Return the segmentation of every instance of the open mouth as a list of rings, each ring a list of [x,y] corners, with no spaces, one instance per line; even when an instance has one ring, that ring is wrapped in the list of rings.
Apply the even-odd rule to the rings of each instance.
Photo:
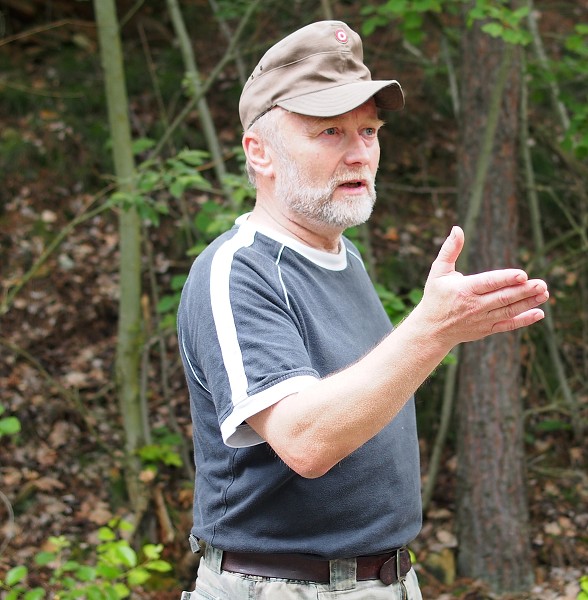
[[[351,181],[349,182],[344,182],[341,186],[341,187],[352,188],[356,188],[363,187],[364,183],[361,181]]]

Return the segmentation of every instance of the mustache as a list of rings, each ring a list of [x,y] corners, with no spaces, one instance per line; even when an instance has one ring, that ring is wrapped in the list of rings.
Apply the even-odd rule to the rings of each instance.
[[[359,169],[336,173],[328,180],[328,187],[333,191],[339,186],[343,184],[355,181],[364,181],[368,188],[375,188],[375,178],[368,168],[363,169]]]

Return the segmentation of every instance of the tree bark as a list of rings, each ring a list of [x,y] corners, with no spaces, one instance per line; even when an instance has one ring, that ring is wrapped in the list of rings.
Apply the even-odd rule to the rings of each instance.
[[[147,443],[147,419],[142,407],[140,396],[140,369],[141,347],[143,342],[140,298],[141,292],[141,223],[136,209],[131,207],[121,211],[119,218],[120,250],[119,274],[120,278],[119,314],[116,365],[116,379],[119,403],[125,431],[126,479],[127,489],[134,509],[140,519],[147,503],[147,498],[139,478],[140,464],[135,450]],[[109,123],[111,134],[115,172],[119,190],[131,194],[135,192],[135,170],[132,149],[126,85],[118,23],[114,0],[93,0],[98,28],[102,65],[104,70]]]
[[[496,592],[526,590],[533,582],[529,534],[523,435],[522,405],[520,391],[520,335],[508,333],[489,337],[479,342],[462,345],[459,371],[459,388],[456,408],[458,433],[457,530],[459,542],[458,569],[462,575],[486,580]],[[466,229],[470,230],[463,262],[470,273],[517,265],[517,188],[518,124],[520,93],[519,49],[487,35],[475,24],[463,36],[461,140],[459,154],[459,212],[462,219],[468,214]],[[479,203],[473,212],[471,202]]]

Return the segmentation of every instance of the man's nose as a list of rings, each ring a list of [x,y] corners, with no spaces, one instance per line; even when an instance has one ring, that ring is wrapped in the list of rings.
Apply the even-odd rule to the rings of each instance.
[[[350,165],[355,164],[359,164],[363,165],[368,163],[370,159],[370,153],[366,141],[359,133],[355,133],[347,138],[347,146],[345,150],[345,158],[344,156],[345,163]]]

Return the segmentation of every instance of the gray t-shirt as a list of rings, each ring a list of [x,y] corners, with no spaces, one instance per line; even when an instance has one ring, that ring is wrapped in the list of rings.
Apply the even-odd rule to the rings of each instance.
[[[355,246],[344,237],[339,255],[320,252],[274,231],[257,228],[241,217],[234,228],[219,237],[195,261],[183,291],[178,316],[178,338],[189,390],[197,471],[192,534],[223,550],[284,553],[293,552],[335,558],[374,554],[407,544],[417,535],[421,525],[420,473],[414,399],[410,399],[394,420],[379,433],[320,478],[306,479],[293,472],[246,423],[247,418],[358,360],[380,342],[392,329]]]

